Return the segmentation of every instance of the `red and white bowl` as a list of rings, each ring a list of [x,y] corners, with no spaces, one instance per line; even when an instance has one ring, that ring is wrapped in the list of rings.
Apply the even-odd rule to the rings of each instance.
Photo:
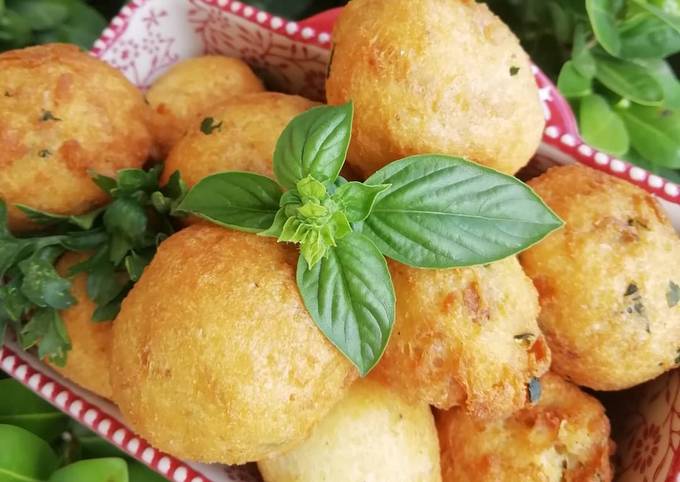
[[[314,99],[322,99],[326,64],[330,53],[332,26],[340,9],[331,10],[299,22],[288,21],[237,1],[227,0],[133,0],[112,21],[95,43],[91,52],[120,70],[136,85],[143,89],[177,61],[206,53],[216,53],[243,58],[273,86],[283,91],[301,94]],[[260,480],[253,467],[210,466],[181,461],[152,447],[128,428],[114,406],[67,381],[37,359],[9,342],[0,349],[0,367],[32,390],[118,447],[168,478],[178,482],[251,482]],[[618,480],[622,482],[680,482],[680,372],[674,371],[630,392],[604,397],[611,408],[617,441]],[[547,122],[541,147],[529,170],[533,173],[555,164],[578,162],[627,180],[656,195],[680,232],[680,186],[619,159],[614,158],[585,144],[579,136],[575,119],[568,104],[539,69],[534,69]]]

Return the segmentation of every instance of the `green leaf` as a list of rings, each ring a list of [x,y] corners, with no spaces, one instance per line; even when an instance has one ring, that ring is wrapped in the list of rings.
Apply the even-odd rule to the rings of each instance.
[[[620,108],[616,110],[624,121],[627,127],[632,145],[641,155],[654,164],[664,167],[676,169],[680,169],[680,111],[652,107],[648,107],[632,104],[627,108]]]
[[[670,28],[680,33],[680,16],[672,14],[659,8],[648,1],[644,0],[632,0],[635,4],[664,23]]]
[[[47,358],[52,362],[61,366],[65,364],[67,351],[71,349],[70,339],[64,325],[62,318],[56,310],[52,309],[41,309],[34,312],[31,319],[24,327],[21,333],[23,338],[22,343],[25,348],[38,343],[38,354],[41,359]]]
[[[31,432],[45,440],[52,441],[67,429],[68,417],[18,382],[12,379],[5,379],[0,381],[0,424],[15,425]]]
[[[96,209],[88,213],[81,215],[61,215],[35,209],[25,205],[17,204],[16,206],[33,221],[39,224],[45,224],[47,225],[62,222],[67,222],[85,230],[91,229],[96,219],[105,208]]]
[[[606,87],[622,97],[626,98],[633,102],[645,105],[660,105],[664,99],[663,89],[651,74],[645,69],[635,63],[602,55],[596,55],[597,66],[596,79]]]
[[[166,479],[160,475],[139,462],[133,461],[128,463],[129,478],[131,482],[166,482]]]
[[[141,169],[122,169],[117,172],[117,190],[124,193],[131,193],[136,191],[140,191],[150,192],[159,189],[158,180],[159,172],[157,166],[148,171]]]
[[[366,237],[353,232],[337,242],[337,246],[328,250],[328,256],[310,270],[302,257],[298,260],[297,283],[305,305],[317,325],[326,336],[358,369],[362,376],[366,375],[378,362],[385,348],[393,326],[395,305],[395,297],[390,275],[384,258],[375,246]]]
[[[665,97],[664,107],[675,109],[680,109],[680,84],[672,68],[668,62],[661,59],[646,59],[648,60],[638,61],[647,71],[651,75],[652,75],[661,86],[664,92],[664,99]]]
[[[22,293],[34,304],[41,307],[51,307],[57,309],[64,309],[74,304],[75,300],[70,292],[71,283],[67,280],[59,276],[53,265],[53,260],[43,259],[36,255],[30,258],[20,262],[19,267],[24,276],[21,288]]]
[[[30,23],[26,18],[12,10],[6,9],[0,16],[0,49],[7,50],[24,47],[30,43],[32,34]]]
[[[583,76],[589,79],[594,77],[596,70],[596,65],[594,57],[588,46],[588,34],[590,30],[586,24],[581,22],[576,25],[574,32],[572,55],[571,55],[574,68]]]
[[[117,267],[133,247],[129,239],[123,234],[115,232],[110,235],[109,256],[110,261],[114,263]]]
[[[628,59],[649,58],[662,58],[680,51],[680,33],[669,27],[664,21],[649,14],[641,13],[625,20],[620,27],[621,45],[621,57]]]
[[[12,236],[9,229],[8,224],[8,212],[7,207],[4,201],[0,197],[0,238],[11,238]]]
[[[151,257],[147,256],[143,256],[139,254],[133,253],[125,257],[124,261],[125,267],[131,280],[136,282],[140,277],[144,269],[149,263],[151,261]]]
[[[389,185],[369,185],[358,182],[349,182],[339,187],[333,195],[333,199],[340,204],[349,222],[357,222],[362,221],[367,218],[380,194],[389,188]]]
[[[98,305],[104,305],[110,302],[120,294],[124,288],[125,283],[121,281],[115,270],[114,265],[107,259],[102,259],[88,269],[87,282],[87,289],[88,297]]]
[[[248,232],[262,232],[271,226],[279,207],[279,203],[282,193],[280,188],[273,180],[257,174],[244,172],[224,172],[209,176],[201,180],[192,188],[178,207],[178,211],[194,214],[220,225]]]
[[[96,173],[95,171],[90,173],[91,178],[99,188],[110,196],[117,187],[117,183],[116,179]]]
[[[289,217],[286,213],[285,208],[280,208],[276,213],[274,220],[270,227],[258,233],[258,235],[262,236],[278,238],[281,236],[284,227]]]
[[[123,297],[120,296],[106,304],[100,305],[94,310],[92,317],[92,322],[98,323],[103,322],[108,322],[114,320],[118,314],[120,310]]]
[[[109,236],[102,228],[97,228],[85,231],[68,233],[67,236],[59,243],[66,249],[72,251],[91,251],[96,249],[107,243]]]
[[[7,0],[7,8],[15,12],[27,20],[32,30],[46,30],[54,27],[66,20],[69,14],[69,9],[64,3],[58,0]]]
[[[99,458],[79,461],[62,468],[54,472],[48,480],[48,482],[73,482],[77,481],[98,482],[129,482],[127,463],[121,458]]]
[[[298,181],[310,175],[318,181],[331,183],[335,181],[343,165],[351,136],[353,109],[351,102],[338,106],[319,106],[300,114],[291,121],[278,139],[274,154],[274,171],[279,184],[290,189],[295,188]]]
[[[12,238],[0,238],[0,278],[2,278],[6,272],[19,258],[22,252],[27,248],[28,244],[26,241]]]
[[[616,23],[616,16],[620,8],[621,2],[616,0],[585,0],[586,10],[591,23],[592,28],[598,41],[603,48],[612,55],[617,56],[620,51],[621,45]]]
[[[612,109],[603,97],[596,95],[589,95],[581,99],[579,111],[579,125],[581,134],[586,142],[596,148],[615,155],[622,155],[628,151],[629,145],[629,139],[628,132],[624,123],[620,116]]]
[[[107,21],[96,9],[80,1],[68,1],[69,16],[66,22],[61,25],[57,28],[57,34],[62,42],[74,43],[84,49],[89,49],[100,34],[102,30],[106,27]]]
[[[559,74],[557,86],[561,93],[566,97],[572,98],[586,96],[592,92],[592,83],[590,79],[583,75],[576,69],[573,61],[567,61],[563,66]]]
[[[45,481],[58,466],[57,456],[46,442],[34,434],[20,427],[2,424],[0,428],[0,481],[5,482],[36,482]]]
[[[118,234],[133,242],[138,242],[145,234],[147,227],[148,219],[145,210],[139,203],[132,199],[128,198],[118,198],[109,204],[104,212],[103,219],[104,224],[108,232]]]
[[[374,185],[391,184],[390,188],[379,199],[369,217],[355,228],[371,239],[383,254],[410,266],[429,268],[448,268],[490,263],[512,255],[533,245],[564,224],[530,188],[515,178],[459,158],[440,155],[419,155],[405,158],[387,165],[371,176],[365,183]]]

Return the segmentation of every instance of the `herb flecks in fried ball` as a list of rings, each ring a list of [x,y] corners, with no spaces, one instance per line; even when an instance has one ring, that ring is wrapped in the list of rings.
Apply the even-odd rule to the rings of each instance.
[[[612,481],[612,470],[609,459],[614,447],[609,438],[610,426],[603,407],[596,399],[582,392],[575,386],[552,374],[548,374],[541,380],[542,394],[537,404],[528,407],[505,419],[493,421],[481,421],[473,419],[460,408],[438,413],[436,419],[440,439],[443,482],[495,482],[500,481],[551,482]]]
[[[366,177],[390,162],[408,155],[433,152],[464,157],[507,173],[515,173],[529,161],[539,144],[544,124],[543,111],[528,57],[511,31],[483,4],[468,0],[353,0],[342,10],[333,32],[334,48],[326,86],[329,104],[340,104],[352,99],[355,107],[354,129],[347,160]]]
[[[553,370],[575,383],[599,390],[617,390],[627,388],[653,378],[677,365],[677,357],[680,346],[680,305],[672,287],[680,285],[680,240],[656,200],[638,187],[603,173],[577,165],[554,168],[528,183],[566,223],[565,227],[521,255],[521,262],[539,291],[541,310],[539,321],[553,354]]]
[[[174,171],[179,170],[187,184],[192,186],[208,175],[223,171],[247,171],[273,177],[273,155],[277,140],[288,123],[296,116],[316,105],[316,103],[302,97],[277,93],[269,92],[237,96],[221,104],[201,118],[196,120],[186,136],[173,148],[166,162],[162,178],[165,182]]]
[[[395,325],[385,353],[372,375],[412,397],[442,408],[464,405],[469,412],[481,418],[506,416],[523,407],[527,398],[527,383],[546,372],[550,364],[550,355],[546,342],[537,325],[538,301],[536,291],[515,257],[488,265],[461,269],[431,270],[411,268],[393,261],[389,263],[397,300]]]
[[[193,125],[200,115],[209,110],[216,104],[236,95],[264,91],[262,83],[246,63],[239,59],[216,55],[208,55],[185,60],[176,64],[154,82],[148,91],[146,97],[154,112],[152,126],[153,133],[160,152],[160,156],[164,158],[170,150]]]
[[[308,439],[287,453],[260,461],[258,465],[266,482],[362,482],[367,481],[412,482],[440,482],[439,444],[430,406],[423,402],[410,403],[397,393],[377,382],[365,379],[355,383],[347,394],[315,428]]]
[[[149,155],[152,141],[147,125],[149,111],[140,93],[119,71],[73,46],[61,44],[49,44],[0,54],[0,197],[8,204],[10,226],[15,232],[35,227],[14,205],[25,204],[37,209],[60,214],[82,214],[106,202],[108,196],[90,179],[89,170],[112,177],[120,168],[141,167]]]
[[[316,424],[346,392],[346,388],[358,374],[347,359],[324,338],[303,305],[295,281],[297,251],[272,239],[198,223],[175,234],[162,243],[156,255],[122,304],[121,312],[114,322],[111,376],[115,400],[125,417],[139,433],[157,447],[179,457],[204,462],[240,463],[258,460],[280,452],[302,441]]]

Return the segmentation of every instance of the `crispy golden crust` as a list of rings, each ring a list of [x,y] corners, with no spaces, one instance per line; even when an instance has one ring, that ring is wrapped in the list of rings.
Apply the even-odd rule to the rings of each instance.
[[[554,211],[566,221],[567,226],[521,255],[521,262],[538,289],[542,308],[539,321],[553,354],[553,370],[578,384],[601,390],[618,390],[642,383],[673,367],[680,348],[680,305],[669,307],[670,282],[680,285],[680,241],[658,204],[649,194],[631,184],[588,168],[573,165],[552,169],[529,183]]]
[[[160,151],[160,155],[163,159],[170,150],[190,128],[198,117],[206,111],[210,110],[218,103],[236,95],[264,91],[263,84],[246,63],[239,59],[215,55],[207,55],[185,60],[176,64],[154,82],[148,91],[146,97],[154,112],[152,125],[154,137]]]
[[[342,10],[333,33],[334,48],[326,90],[329,104],[337,104],[352,100],[355,107],[353,135],[348,158],[350,163],[366,177],[390,161],[412,154],[433,152],[466,157],[507,173],[514,173],[527,163],[539,145],[544,122],[543,113],[528,57],[511,31],[483,5],[470,0],[354,0]]]
[[[123,167],[140,167],[146,160],[151,147],[151,136],[147,128],[148,110],[139,91],[118,71],[75,47],[61,44],[50,44],[0,54],[0,197],[11,205],[18,203],[61,214],[81,214],[106,201],[106,196],[90,179],[87,171],[92,170],[110,176]],[[9,212],[10,227],[17,232],[33,226],[18,210],[11,206]]]
[[[115,400],[125,417],[139,433],[157,447],[179,457],[206,462],[239,463],[261,459],[286,449],[304,439],[312,428],[345,393],[347,386],[356,376],[356,370],[324,337],[314,324],[302,303],[295,282],[296,251],[270,239],[198,223],[179,232],[163,242],[156,255],[126,299],[115,322],[111,374]]]
[[[110,359],[110,348],[112,341],[112,326],[111,322],[96,323],[92,321],[92,314],[97,306],[88,298],[86,285],[87,279],[85,273],[80,273],[73,278],[71,292],[77,301],[75,305],[60,312],[70,338],[72,347],[68,354],[66,366],[61,367],[51,364],[52,368],[77,384],[107,399],[112,399],[112,392],[109,375]],[[87,255],[70,252],[61,257],[57,265],[57,269],[62,276],[67,275],[69,268],[85,259]]]
[[[537,325],[538,303],[536,291],[514,257],[482,267],[446,270],[427,270],[411,268],[393,261],[389,264],[397,299],[396,321],[385,355],[371,375],[403,391],[408,396],[442,408],[464,404],[467,411],[481,418],[506,416],[524,406],[526,399],[526,385],[532,377],[542,375],[550,366],[550,353]]]
[[[442,474],[443,482],[487,482],[508,481],[539,482],[610,482],[613,476],[609,458],[614,450],[614,445],[609,438],[610,426],[603,407],[596,399],[582,392],[575,386],[552,374],[548,374],[541,380],[542,388],[541,400],[534,406],[525,408],[505,420],[485,421],[475,420],[458,408],[436,414],[436,421],[440,439]]]
[[[277,140],[286,125],[296,116],[317,104],[302,97],[269,92],[255,94],[246,94],[231,98],[205,115],[213,118],[214,125],[222,125],[207,135],[200,130],[201,119],[197,120],[186,135],[172,150],[166,161],[162,179],[167,180],[174,171],[179,170],[184,180],[191,186],[207,175],[228,170],[253,172],[273,177],[272,159]]]
[[[396,393],[376,382],[364,379],[355,383],[347,394],[315,428],[308,439],[287,453],[260,461],[258,465],[265,482],[362,482],[366,481],[413,482],[441,482],[437,434],[430,408],[426,403],[410,403]]]

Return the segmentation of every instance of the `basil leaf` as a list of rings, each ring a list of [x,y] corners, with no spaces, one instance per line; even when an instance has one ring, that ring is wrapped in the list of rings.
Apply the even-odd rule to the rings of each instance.
[[[189,192],[176,210],[197,215],[217,224],[247,232],[259,232],[265,230],[271,226],[279,207],[279,203],[282,193],[280,187],[272,180],[266,177],[252,173],[242,172],[223,172],[206,177],[197,183]]]
[[[668,27],[664,21],[649,14],[638,14],[625,20],[620,27],[621,45],[621,56],[628,59],[649,58],[662,58],[671,55],[680,51],[680,32]]]
[[[118,296],[126,284],[121,282],[114,268],[114,265],[107,259],[103,259],[88,270],[87,281],[87,289],[88,297],[98,305],[104,305],[108,303]]]
[[[375,246],[365,237],[356,233],[351,233],[338,241],[337,246],[328,250],[328,255],[310,270],[302,256],[298,260],[297,283],[305,305],[317,325],[326,336],[358,369],[362,376],[366,375],[378,362],[384,351],[393,326],[395,305],[395,297],[390,275],[384,258]]]
[[[340,204],[350,223],[362,221],[368,217],[379,195],[390,187],[387,185],[369,185],[358,182],[349,182],[340,186],[333,195],[333,199]]]
[[[64,325],[63,320],[56,310],[47,308],[35,311],[30,320],[24,327],[21,332],[22,338],[22,343],[25,348],[38,344],[38,354],[41,359],[47,358],[52,362],[58,365],[63,366],[66,360],[66,353],[71,347],[70,339]]]
[[[624,123],[620,116],[612,109],[603,97],[596,95],[589,95],[581,99],[579,111],[579,125],[581,134],[586,142],[599,149],[615,155],[623,155],[629,150],[629,137],[628,132]]]
[[[22,240],[11,238],[6,238],[4,239],[0,238],[0,278],[2,278],[6,272],[17,260],[22,252],[27,247],[27,242]]]
[[[8,237],[12,237],[8,225],[8,212],[7,207],[4,201],[0,198],[0,237],[4,238]]]
[[[575,26],[572,53],[572,58],[573,66],[579,74],[591,80],[594,76],[596,71],[596,65],[595,60],[588,46],[588,35],[590,30],[585,23],[580,22]]]
[[[632,146],[644,157],[653,163],[659,166],[676,169],[680,168],[680,111],[648,107],[632,104],[627,108],[621,108],[617,110],[627,126]]]
[[[110,195],[111,195],[116,188],[117,187],[117,183],[116,179],[96,173],[97,172],[90,172],[90,176],[93,181],[101,190]]]
[[[644,105],[659,105],[664,101],[664,96],[662,88],[652,75],[649,74],[646,69],[636,64],[631,62],[602,55],[596,55],[597,69],[595,78],[605,86],[617,94],[634,102]]]
[[[265,230],[258,233],[258,235],[262,236],[279,238],[283,231],[284,226],[289,218],[289,216],[287,216],[285,208],[280,208],[276,213],[274,220],[271,226]]]
[[[33,30],[44,30],[52,28],[58,25],[68,18],[69,12],[68,8],[62,1],[56,0],[7,0],[7,8],[12,10],[26,19]]]
[[[46,442],[34,434],[22,428],[10,425],[2,424],[0,428],[0,473],[3,477],[3,481],[13,482],[34,481],[45,481],[58,466],[57,456]]]
[[[109,248],[109,259],[114,265],[118,266],[132,248],[132,245],[129,239],[123,234],[115,232],[111,234]]]
[[[149,263],[151,260],[152,256],[143,256],[137,253],[133,253],[125,257],[124,263],[130,279],[136,282],[140,277],[144,269]]]
[[[666,24],[670,28],[680,33],[680,16],[672,14],[659,8],[646,0],[632,0],[636,5]]]
[[[131,193],[137,191],[154,191],[159,189],[158,180],[159,173],[157,167],[155,167],[148,171],[141,169],[128,168],[118,171],[117,176],[117,191],[124,193]]]
[[[99,482],[129,482],[127,463],[121,458],[101,458],[97,459],[82,460],[66,466],[56,471],[49,477],[48,482],[72,482],[76,481]]]
[[[680,109],[680,84],[672,68],[668,62],[661,59],[648,59],[643,61],[638,61],[647,71],[651,75],[652,75],[661,86],[664,92],[665,101],[663,106],[673,109]]]
[[[310,175],[318,181],[331,183],[335,181],[343,165],[351,136],[353,109],[351,102],[338,106],[319,106],[300,114],[289,123],[278,139],[274,154],[274,172],[279,183],[289,189],[295,188],[298,181]]]
[[[10,277],[10,281],[0,284],[0,319],[5,318],[18,323],[31,306],[29,302],[21,291],[21,276]]]
[[[101,228],[97,228],[81,232],[72,232],[67,235],[60,244],[66,249],[72,251],[90,251],[98,248],[105,244],[109,240],[109,235]]]
[[[82,2],[72,1],[68,1],[69,15],[67,20],[56,29],[61,42],[75,43],[84,49],[89,49],[107,24],[106,19],[94,8]]]
[[[21,15],[10,9],[5,9],[0,16],[0,49],[5,50],[9,50],[24,47],[30,43],[32,35],[31,26],[28,20]]]
[[[99,305],[93,312],[91,321],[96,323],[113,321],[116,317],[120,310],[123,297],[118,297],[107,304]]]
[[[19,267],[24,276],[21,289],[26,298],[36,305],[42,307],[51,307],[57,309],[64,309],[74,304],[75,300],[70,292],[71,283],[67,280],[61,277],[56,271],[51,261],[32,256],[32,257],[19,263]]]
[[[588,16],[590,20],[593,31],[599,43],[606,51],[615,56],[619,54],[621,45],[616,23],[616,16],[621,7],[622,2],[617,0],[585,0],[585,4]]]
[[[97,209],[82,215],[61,215],[39,210],[22,204],[15,205],[31,220],[39,224],[52,224],[62,222],[68,222],[84,230],[88,230],[91,229],[96,219],[104,209],[104,208]]]
[[[394,162],[377,171],[365,182],[372,185],[391,184],[390,188],[378,200],[370,216],[354,228],[369,237],[383,254],[410,266],[429,268],[447,268],[489,263],[513,255],[539,241],[564,223],[550,210],[530,188],[515,178],[459,158],[440,155],[416,155]]]
[[[0,418],[0,424],[8,424],[20,427],[31,432],[45,440],[51,441],[58,437],[68,426],[68,417],[15,380],[11,379],[0,380]]]
[[[592,92],[592,84],[591,79],[583,75],[576,69],[573,61],[567,61],[563,66],[559,74],[557,86],[561,93],[566,97],[572,98],[586,96]]]
[[[137,202],[129,198],[116,198],[106,209],[103,216],[103,221],[106,228],[110,233],[116,233],[133,242],[140,241],[146,231],[148,219],[144,208]]]

